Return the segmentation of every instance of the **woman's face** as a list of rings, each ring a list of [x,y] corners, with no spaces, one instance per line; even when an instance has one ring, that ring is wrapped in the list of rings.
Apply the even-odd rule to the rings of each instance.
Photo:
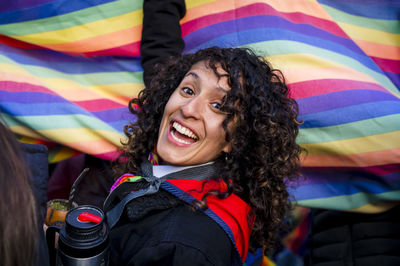
[[[215,74],[212,69],[208,67],[203,60],[193,65],[180,84],[175,90],[171,96],[165,107],[159,130],[157,146],[157,154],[167,163],[175,165],[194,165],[208,162],[217,158],[222,152],[230,152],[230,145],[225,140],[225,133],[222,124],[227,115],[220,110],[224,97],[230,89],[227,80],[227,73],[220,67],[217,68],[217,72],[222,75],[219,79]]]

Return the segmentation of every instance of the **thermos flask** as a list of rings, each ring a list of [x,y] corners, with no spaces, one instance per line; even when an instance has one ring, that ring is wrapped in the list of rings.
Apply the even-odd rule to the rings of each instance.
[[[46,232],[46,238],[49,250],[50,260],[50,266],[107,266],[109,259],[109,245],[108,230],[103,211],[99,207],[84,205],[71,209],[67,214],[65,220],[65,224],[62,228],[57,226],[50,226]],[[59,232],[58,247],[55,249],[55,242],[56,232]]]

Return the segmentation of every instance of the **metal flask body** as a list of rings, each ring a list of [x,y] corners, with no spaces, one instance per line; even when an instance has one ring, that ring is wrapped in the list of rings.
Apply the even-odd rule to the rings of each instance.
[[[56,266],[108,266],[109,258],[109,245],[108,230],[104,214],[101,209],[94,206],[89,206],[79,206],[69,211],[66,216],[65,225],[60,231],[56,259]],[[89,221],[83,218],[88,215],[95,218],[96,221]]]

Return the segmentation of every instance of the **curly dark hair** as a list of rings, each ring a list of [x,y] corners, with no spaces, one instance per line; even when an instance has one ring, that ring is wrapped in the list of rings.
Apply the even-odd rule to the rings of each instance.
[[[171,95],[194,64],[204,60],[219,78],[216,66],[220,66],[229,74],[228,83],[231,88],[221,108],[228,114],[222,125],[226,133],[226,140],[231,143],[231,151],[227,154],[222,154],[215,161],[219,174],[228,186],[227,192],[213,192],[209,193],[224,198],[233,193],[239,196],[252,207],[252,231],[250,239],[250,252],[263,246],[265,254],[270,251],[276,241],[290,206],[289,195],[286,189],[286,181],[298,177],[299,159],[302,149],[296,142],[299,124],[296,119],[298,114],[298,107],[296,102],[288,97],[288,89],[279,70],[272,69],[266,60],[254,54],[251,50],[243,48],[223,48],[213,47],[179,57],[172,58],[158,67],[149,86],[140,92],[137,98],[131,100],[130,109],[132,113],[137,115],[137,121],[125,127],[124,131],[129,140],[124,145],[124,163],[119,171],[135,173],[141,163],[156,146],[159,128],[165,107]],[[233,121],[234,127],[228,131],[228,124]],[[206,197],[203,201],[206,205]]]

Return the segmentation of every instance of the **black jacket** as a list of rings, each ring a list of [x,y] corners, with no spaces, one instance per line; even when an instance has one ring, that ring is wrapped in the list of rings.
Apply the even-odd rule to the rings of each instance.
[[[38,248],[36,257],[33,265],[42,266],[49,265],[49,258],[48,251],[43,229],[44,218],[46,213],[47,190],[48,174],[48,152],[46,146],[37,144],[37,145],[21,143],[21,148],[23,152],[26,162],[31,174],[32,182],[32,189],[36,198],[37,202],[38,229]]]
[[[110,233],[111,250],[110,259],[110,265],[231,265],[234,254],[233,246],[227,235],[217,223],[200,211],[196,211],[190,206],[164,190],[161,190],[155,194],[138,198],[129,203],[122,218]]]

